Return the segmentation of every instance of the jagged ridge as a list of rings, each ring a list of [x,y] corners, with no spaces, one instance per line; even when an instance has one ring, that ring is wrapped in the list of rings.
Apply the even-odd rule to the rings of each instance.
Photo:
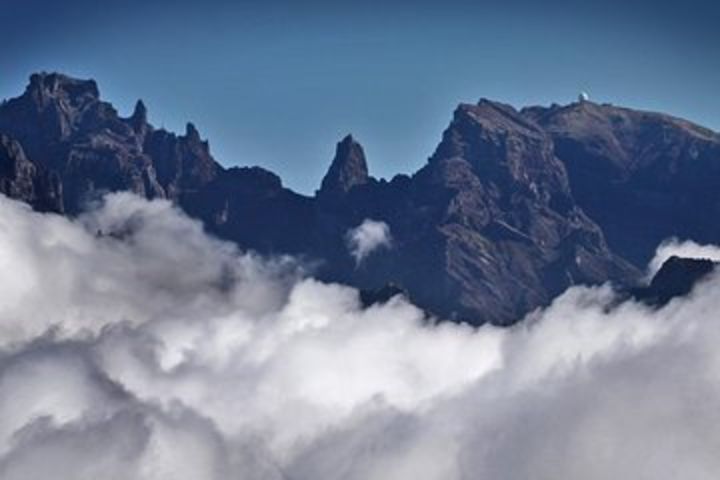
[[[306,197],[283,187],[280,177],[259,167],[225,169],[211,157],[208,144],[191,123],[181,137],[148,124],[146,106],[139,100],[131,117],[121,118],[110,104],[101,100],[96,82],[76,80],[59,74],[35,74],[23,95],[0,106],[0,185],[3,193],[26,201],[38,209],[76,214],[85,202],[105,191],[130,190],[148,198],[168,198],[202,221],[215,234],[264,253],[293,253],[319,261],[315,274],[322,279],[349,283],[370,292],[393,283],[421,306],[451,318],[503,324],[518,320],[525,312],[546,303],[571,284],[611,281],[630,286],[640,277],[637,267],[674,223],[660,220],[667,202],[653,203],[664,187],[688,200],[675,205],[673,215],[688,215],[671,234],[702,232],[704,241],[720,241],[720,233],[689,209],[700,203],[720,205],[715,189],[687,185],[704,171],[709,183],[717,171],[718,135],[673,117],[587,103],[518,110],[489,100],[459,106],[430,161],[412,176],[398,175],[389,182],[370,177],[362,146],[350,135],[338,143],[336,155],[315,197]],[[368,218],[387,222],[393,235],[393,248],[374,253],[358,267],[346,250],[346,232]],[[655,196],[649,200],[633,193],[640,186]],[[636,200],[626,211],[613,212],[629,198]],[[635,236],[641,239],[638,246],[630,241]],[[610,232],[610,248],[603,232]]]

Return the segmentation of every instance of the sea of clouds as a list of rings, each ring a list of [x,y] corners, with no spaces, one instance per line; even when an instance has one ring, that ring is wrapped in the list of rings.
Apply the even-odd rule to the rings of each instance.
[[[208,236],[201,227],[164,201],[146,201],[128,194],[115,194],[77,220],[37,213],[0,195],[0,478],[6,480],[57,478],[77,480],[378,479],[416,480],[493,479],[514,480],[719,479],[720,471],[720,279],[714,277],[698,286],[691,295],[657,310],[629,301],[620,304],[610,287],[573,288],[513,328],[472,327],[431,319],[401,297],[364,310],[354,289],[315,281],[291,258],[259,258]],[[662,255],[687,246],[665,243]]]

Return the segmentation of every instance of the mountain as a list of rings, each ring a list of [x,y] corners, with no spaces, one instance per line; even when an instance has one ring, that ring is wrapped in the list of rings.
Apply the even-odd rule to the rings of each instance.
[[[308,197],[286,189],[278,175],[258,167],[223,167],[212,158],[208,144],[190,123],[182,136],[151,126],[141,100],[130,117],[122,118],[100,95],[96,82],[45,73],[32,75],[25,93],[0,105],[0,192],[29,203],[35,209],[74,215],[104,191],[130,190],[147,198],[167,198],[204,223],[209,232],[265,254],[291,254],[305,258],[318,278],[357,286],[371,298],[386,298],[386,292],[402,291],[419,306],[451,319],[506,324],[518,320],[526,312],[544,304],[571,285],[611,281],[623,286],[634,286],[641,276],[639,269],[663,238],[674,235],[710,242],[720,241],[720,232],[705,217],[720,208],[720,193],[711,188],[720,164],[720,140],[716,133],[669,116],[585,102],[564,106],[515,108],[487,100],[458,106],[433,156],[413,175],[397,175],[389,181],[371,177],[363,148],[350,134],[338,143],[334,158],[316,194]],[[368,219],[385,223],[392,238],[389,246],[372,252],[359,263],[348,251],[348,233]]]
[[[40,211],[62,211],[62,188],[58,175],[50,172],[42,166],[32,162],[26,156],[20,143],[5,134],[0,134],[0,192],[10,197],[24,200]]]
[[[611,249],[638,266],[643,266],[650,260],[656,246],[667,237],[689,238],[702,243],[717,242],[720,237],[720,226],[709,218],[720,216],[720,196],[716,185],[720,176],[720,135],[710,130],[667,115],[581,101],[572,105],[524,109],[523,115],[539,124],[552,138],[557,156],[566,166],[577,204],[602,227]]]
[[[24,155],[39,169],[53,177],[62,188],[54,193],[58,200],[45,209],[77,214],[86,202],[99,192],[108,191],[129,190],[149,198],[167,198],[178,200],[181,192],[197,190],[216,177],[221,168],[210,156],[207,143],[201,141],[193,124],[188,124],[185,136],[177,136],[162,130],[157,130],[147,124],[145,106],[139,101],[132,116],[126,119],[120,118],[116,110],[108,103],[100,100],[98,87],[93,80],[79,80],[58,74],[35,74],[30,77],[30,83],[22,96],[5,102],[0,107],[0,132],[21,146]],[[17,196],[36,206],[32,199],[25,196]],[[18,153],[13,153],[14,158],[20,158]]]

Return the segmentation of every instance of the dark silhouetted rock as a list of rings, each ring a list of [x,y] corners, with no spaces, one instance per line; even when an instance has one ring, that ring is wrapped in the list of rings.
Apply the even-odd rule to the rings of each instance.
[[[0,133],[0,192],[12,198],[21,200],[29,204],[38,211],[62,212],[62,191],[58,176],[49,173],[40,167],[28,160],[20,144],[6,135]]]
[[[235,167],[223,171],[211,182],[200,190],[184,193],[180,200],[180,204],[189,214],[203,220],[208,230],[221,237],[231,239],[245,248],[249,248],[268,254],[292,254],[299,255],[311,253],[315,250],[316,242],[314,231],[315,213],[313,200],[284,188],[278,176],[259,167]]]
[[[142,100],[137,100],[134,110],[129,120],[132,127],[135,132],[139,134],[143,134],[147,130],[148,124],[148,114],[147,109],[145,105]]]
[[[208,142],[202,141],[197,130],[192,124],[187,124],[185,136],[177,136],[164,130],[152,130],[146,135],[142,151],[152,160],[158,182],[162,187],[167,198],[177,201],[185,193],[196,192],[215,179],[222,169],[210,154]]]
[[[660,307],[665,305],[672,299],[688,295],[697,284],[708,277],[717,267],[718,263],[708,259],[680,258],[682,257],[673,256],[664,262],[660,269],[653,277],[650,284],[646,287],[634,289],[631,294],[636,299],[651,305]]]
[[[333,197],[347,193],[348,191],[357,186],[366,184],[369,179],[368,170],[364,152],[362,146],[354,140],[351,135],[347,135],[342,141],[337,144],[335,156],[327,173],[323,179],[319,193],[320,196],[324,196]]]
[[[386,303],[396,296],[402,296],[407,298],[408,296],[407,292],[399,286],[391,283],[375,289],[366,289],[360,290],[360,299],[363,306],[367,308],[372,305]]]
[[[186,134],[182,136],[155,129],[147,123],[147,109],[142,101],[138,101],[131,116],[127,119],[121,118],[111,104],[101,101],[96,82],[79,80],[55,73],[33,74],[24,95],[0,105],[0,131],[17,140],[33,164],[58,180],[63,194],[57,209],[73,214],[79,212],[87,201],[109,191],[128,190],[149,198],[168,198],[177,201],[183,193],[196,191],[214,179],[221,169],[211,156],[207,142],[202,141],[197,130],[192,124],[188,124]]]

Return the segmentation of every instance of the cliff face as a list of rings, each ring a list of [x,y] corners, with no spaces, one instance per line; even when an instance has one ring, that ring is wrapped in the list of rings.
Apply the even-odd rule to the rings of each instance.
[[[36,210],[61,212],[63,211],[61,183],[57,175],[50,173],[45,169],[29,160],[19,142],[4,134],[0,134],[0,192],[10,197],[21,199],[33,206]]]
[[[347,135],[342,141],[337,144],[335,156],[327,173],[322,181],[318,196],[324,196],[332,198],[345,194],[354,187],[366,184],[369,180],[369,176],[367,164],[363,148],[359,143],[355,141],[351,135]]]
[[[445,260],[443,268],[464,309],[463,316],[478,312],[498,312],[490,320],[500,324],[548,301],[569,286],[578,283],[597,283],[610,279],[621,282],[631,282],[636,274],[635,269],[609,251],[600,228],[575,204],[564,165],[555,157],[551,138],[540,127],[524,118],[511,107],[483,100],[478,105],[461,105],[430,162],[416,177],[423,189],[448,192],[448,200],[442,205],[442,216],[435,229],[443,239]]]
[[[177,199],[180,190],[199,186],[211,180],[221,168],[209,155],[207,143],[201,141],[194,127],[189,126],[185,136],[178,137],[162,130],[156,130],[147,124],[144,105],[140,102],[131,118],[121,118],[111,104],[100,100],[98,88],[94,81],[76,80],[60,74],[36,74],[31,76],[29,85],[23,95],[9,101],[0,107],[0,131],[21,145],[28,158],[38,167],[53,174],[62,186],[62,191],[55,209],[73,214],[81,210],[85,202],[106,191],[129,190],[149,198],[166,198]]]
[[[149,125],[145,105],[139,101],[131,117],[121,118],[110,104],[101,100],[96,84],[56,74],[34,74],[24,95],[0,105],[0,191],[42,210],[76,214],[90,200],[106,191],[129,190],[148,198],[168,198],[202,221],[212,233],[263,253],[289,253],[309,259],[318,277],[374,291],[391,284],[421,306],[450,318],[505,324],[518,320],[525,312],[546,303],[570,285],[608,281],[631,286],[639,277],[638,269],[664,237],[676,235],[709,242],[720,241],[720,232],[706,217],[720,207],[720,195],[712,182],[720,175],[720,141],[717,134],[672,117],[582,102],[565,107],[515,109],[489,100],[459,106],[436,151],[425,166],[411,176],[401,174],[389,181],[375,179],[369,174],[363,148],[350,135],[338,143],[336,154],[317,194],[311,198],[284,188],[279,176],[257,167],[225,169],[211,157],[208,145],[191,123],[180,136]],[[347,251],[347,233],[367,219],[385,222],[392,236],[392,247],[376,251],[358,264]]]
[[[612,249],[638,266],[645,265],[659,242],[668,237],[691,238],[700,242],[717,242],[720,237],[720,228],[716,222],[707,220],[720,215],[720,197],[717,186],[720,178],[720,135],[686,121],[666,115],[586,102],[563,107],[525,109],[523,115],[537,122],[552,137],[556,154],[566,166],[577,202],[602,228]]]

